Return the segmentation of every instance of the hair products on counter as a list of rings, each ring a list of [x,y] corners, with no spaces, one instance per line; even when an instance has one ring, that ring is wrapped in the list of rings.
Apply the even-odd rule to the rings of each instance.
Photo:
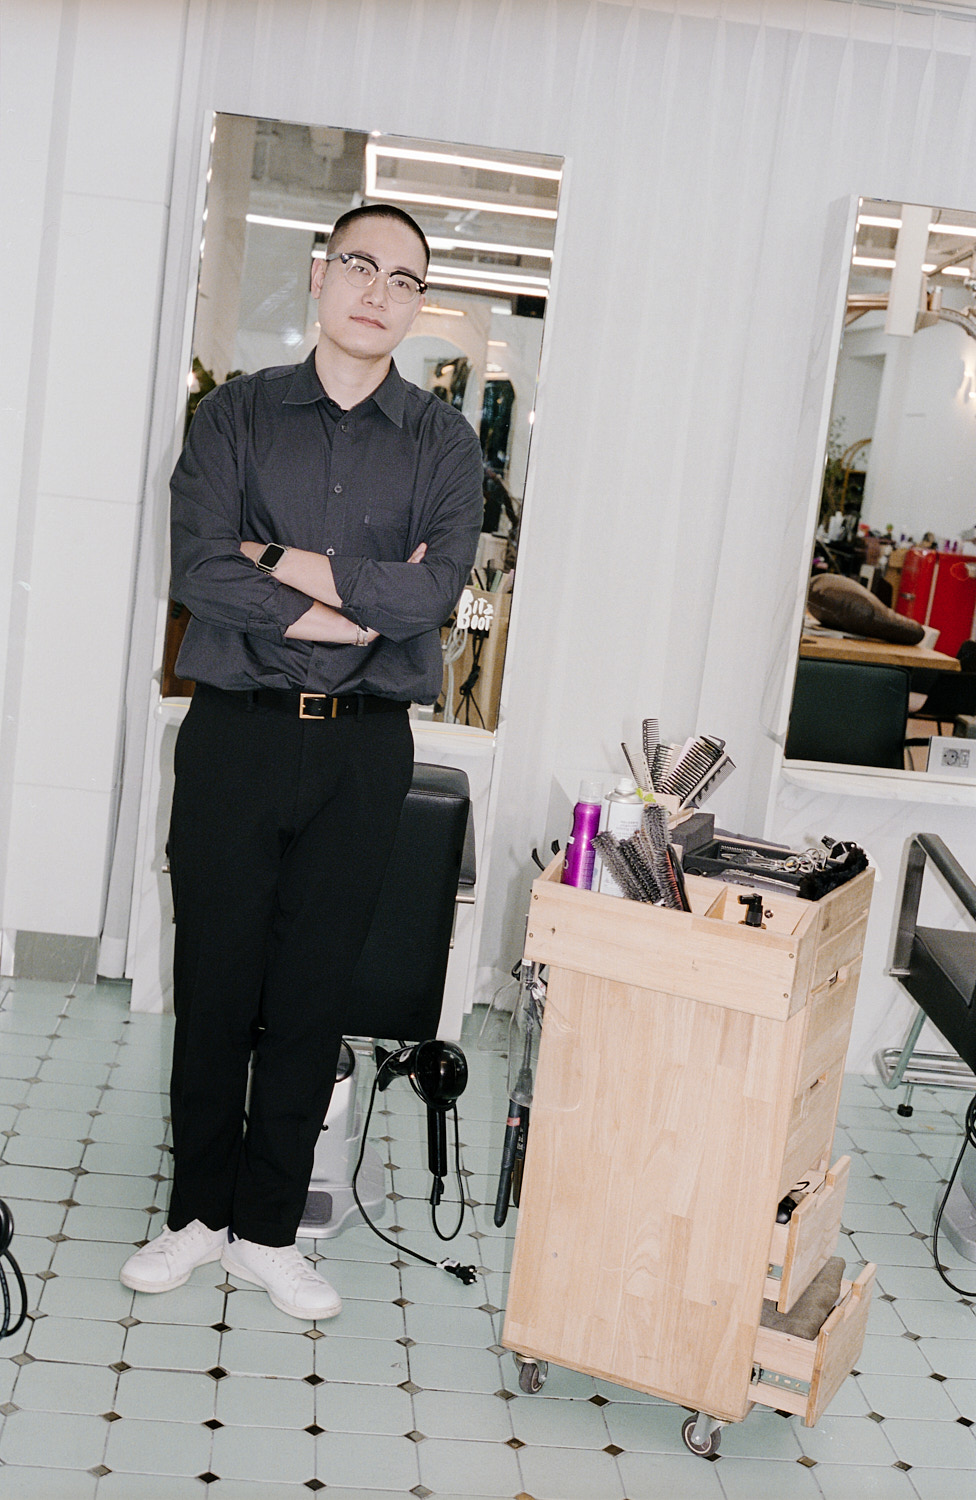
[[[580,785],[578,800],[574,809],[572,832],[567,843],[561,881],[582,888],[589,889],[592,881],[595,853],[592,842],[599,830],[602,811],[602,789],[599,781],[584,779]]]
[[[613,833],[619,842],[627,839],[640,828],[644,802],[636,783],[632,778],[624,776],[618,779],[612,791],[606,798],[606,808],[601,831]],[[604,894],[623,896],[623,892],[607,866],[601,860],[597,875],[593,882],[593,888]]]

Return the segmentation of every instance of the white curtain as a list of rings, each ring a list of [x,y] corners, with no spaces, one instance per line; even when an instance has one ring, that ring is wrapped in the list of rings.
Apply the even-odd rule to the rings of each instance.
[[[767,793],[759,718],[777,599],[796,586],[798,563],[780,555],[828,204],[855,193],[958,207],[976,207],[976,23],[966,12],[817,0],[716,0],[715,4],[606,0],[192,0],[200,84],[182,108],[174,211],[188,213],[197,187],[190,140],[206,108],[564,155],[566,171],[527,497],[496,775],[482,964],[504,972],[521,947],[531,847],[566,830],[544,826],[555,782],[573,790],[581,773],[620,761],[619,741],[644,714],[656,714],[669,737],[708,730],[725,736],[742,771],[728,783],[722,810],[732,822],[754,825]],[[114,877],[105,934],[124,935],[129,869]],[[128,742],[138,751],[147,715],[133,695]],[[169,265],[168,277],[186,280],[189,265]],[[142,660],[134,676],[145,684],[152,664]],[[127,781],[123,812],[139,798]],[[142,757],[126,756],[138,779]]]

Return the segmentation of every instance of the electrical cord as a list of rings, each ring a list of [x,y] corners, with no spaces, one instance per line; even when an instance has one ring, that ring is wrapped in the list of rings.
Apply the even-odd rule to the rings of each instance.
[[[939,1230],[944,1211],[967,1146],[976,1147],[976,1093],[968,1104],[965,1116],[963,1141],[936,1215],[933,1231],[933,1243],[932,1250],[935,1267],[943,1282],[952,1290],[966,1297],[976,1297],[976,1289],[963,1289],[950,1280],[939,1258],[938,1249]]]
[[[475,1284],[477,1274],[476,1269],[473,1265],[464,1266],[447,1258],[436,1261],[387,1236],[370,1218],[358,1192],[357,1179],[365,1156],[369,1126],[379,1085],[382,1064],[374,1077],[362,1133],[359,1155],[352,1176],[351,1186],[354,1200],[366,1224],[373,1233],[390,1246],[411,1256],[429,1266],[444,1270],[467,1285]],[[454,1118],[455,1159],[460,1198],[460,1211],[457,1225],[450,1235],[444,1235],[437,1226],[435,1204],[430,1205],[434,1230],[442,1241],[450,1241],[460,1232],[465,1210],[463,1180],[461,1175],[457,1108],[454,1104],[452,1111]]]
[[[13,1236],[14,1226],[13,1217],[6,1203],[0,1199],[0,1296],[2,1296],[3,1314],[0,1323],[0,1339],[16,1333],[25,1321],[27,1310],[27,1293],[23,1275],[9,1248]],[[8,1262],[16,1280],[21,1300],[20,1316],[11,1328],[10,1321],[12,1304],[7,1276],[2,1263],[5,1259]]]

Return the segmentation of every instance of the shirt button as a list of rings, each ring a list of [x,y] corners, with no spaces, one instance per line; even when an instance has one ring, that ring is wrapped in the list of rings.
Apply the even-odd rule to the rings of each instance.
[[[349,428],[347,423],[340,424],[340,429],[343,433],[348,432]]]
[[[342,488],[341,484],[334,485],[333,493],[339,494],[342,492]]]
[[[326,551],[326,556],[331,556],[335,555],[334,548],[330,547]]]

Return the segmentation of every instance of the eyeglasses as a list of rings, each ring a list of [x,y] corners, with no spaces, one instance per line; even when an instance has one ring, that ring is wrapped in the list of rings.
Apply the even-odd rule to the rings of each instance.
[[[382,271],[370,257],[346,252],[337,252],[324,258],[327,263],[339,259],[345,281],[362,292],[372,286],[378,276],[385,275],[390,299],[405,305],[426,292],[427,284],[406,271]]]

